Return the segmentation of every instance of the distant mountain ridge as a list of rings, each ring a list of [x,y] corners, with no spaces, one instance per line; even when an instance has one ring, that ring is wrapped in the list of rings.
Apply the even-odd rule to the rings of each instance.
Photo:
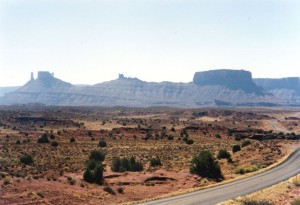
[[[10,86],[8,87],[0,87],[0,97],[4,96],[6,93],[9,93],[14,91],[18,89],[19,88],[21,87],[19,86]]]
[[[296,103],[296,104],[300,102],[300,81],[299,77],[287,77],[289,78],[270,79],[266,78],[262,78],[254,79],[255,83],[260,86],[267,91],[271,93],[275,96],[289,101],[291,103]]]
[[[120,74],[118,79],[105,82],[94,85],[84,86],[76,86],[56,78],[47,71],[42,71],[38,73],[38,79],[31,78],[26,84],[15,91],[7,94],[0,99],[0,104],[15,104],[42,103],[48,105],[92,106],[132,106],[136,107],[159,106],[188,107],[211,106],[229,106],[242,105],[246,106],[275,105],[286,105],[300,103],[300,101],[290,101],[263,89],[263,86],[259,86],[255,84],[249,71],[222,69],[218,70],[199,72],[195,73],[193,82],[187,83],[159,82],[161,83],[143,81],[136,78],[128,78]]]

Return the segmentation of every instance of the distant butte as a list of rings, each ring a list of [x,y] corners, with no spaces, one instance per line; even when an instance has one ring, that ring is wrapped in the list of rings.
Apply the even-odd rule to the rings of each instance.
[[[194,73],[193,83],[185,83],[161,82],[159,83],[142,81],[136,78],[130,78],[126,77],[122,74],[115,80],[101,83],[91,86],[76,86],[58,79],[54,77],[54,74],[47,71],[39,71],[36,80],[32,73],[30,79],[26,84],[15,91],[7,94],[0,99],[0,104],[15,104],[42,103],[48,105],[92,106],[125,106],[138,107],[161,106],[184,107],[215,106],[270,106],[287,105],[300,106],[300,97],[299,78],[271,79],[252,79],[252,75],[250,71],[240,70],[221,69]]]

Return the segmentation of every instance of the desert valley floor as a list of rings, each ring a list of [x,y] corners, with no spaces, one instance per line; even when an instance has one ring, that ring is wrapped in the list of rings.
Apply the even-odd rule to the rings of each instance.
[[[159,107],[149,108],[135,108],[115,107],[111,108],[89,107],[64,107],[33,105],[25,106],[0,106],[0,200],[2,205],[18,204],[109,204],[132,203],[146,199],[184,192],[214,184],[220,183],[220,180],[213,180],[190,173],[191,161],[195,155],[204,150],[208,150],[212,152],[219,164],[225,181],[231,180],[266,168],[282,159],[288,154],[291,147],[299,145],[300,121],[300,109],[296,108],[215,108],[181,109]],[[83,180],[83,174],[87,166],[87,161],[92,150],[100,150],[105,154],[103,180],[101,184],[89,183]],[[134,157],[143,167],[142,171],[131,171],[121,170],[113,172],[111,168],[115,157],[128,158]],[[296,197],[300,196],[300,188],[296,186],[282,194],[272,198],[274,204],[288,204]],[[231,155],[227,158],[217,157],[220,150],[226,150]],[[21,160],[25,156],[32,157],[32,162],[27,163]],[[42,136],[48,139],[46,143],[41,143]],[[160,163],[151,163],[154,159],[159,159]],[[233,147],[239,148],[233,152]]]

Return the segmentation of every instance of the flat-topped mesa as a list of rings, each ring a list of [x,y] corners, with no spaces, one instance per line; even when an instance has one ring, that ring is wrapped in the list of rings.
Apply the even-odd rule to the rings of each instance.
[[[263,89],[257,86],[253,81],[251,72],[243,70],[237,70],[222,69],[218,70],[213,70],[201,72],[196,72],[193,79],[193,83],[200,86],[215,86],[213,85],[223,86],[232,90],[242,90],[248,93],[255,93],[260,95],[264,95]]]
[[[54,73],[51,73],[47,71],[39,71],[38,74],[38,80],[40,80],[45,81],[50,80],[54,78]]]
[[[285,89],[298,91],[300,94],[300,81],[299,77],[288,77],[286,78],[280,78],[276,79],[262,78],[254,79],[254,82],[258,85],[262,87],[267,91],[279,89]]]

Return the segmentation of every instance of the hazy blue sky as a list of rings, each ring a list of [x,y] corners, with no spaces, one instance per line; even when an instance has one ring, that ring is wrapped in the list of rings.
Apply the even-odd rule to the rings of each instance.
[[[277,77],[300,76],[300,0],[144,0],[100,0],[96,1],[88,0],[0,0],[0,86],[13,85],[22,85],[28,80],[32,71],[47,70],[54,72],[56,77],[72,83],[80,84],[85,83],[92,84],[117,78],[118,73],[148,81],[177,81],[187,82],[192,81],[194,72],[198,71],[225,68],[250,70],[254,77]]]

